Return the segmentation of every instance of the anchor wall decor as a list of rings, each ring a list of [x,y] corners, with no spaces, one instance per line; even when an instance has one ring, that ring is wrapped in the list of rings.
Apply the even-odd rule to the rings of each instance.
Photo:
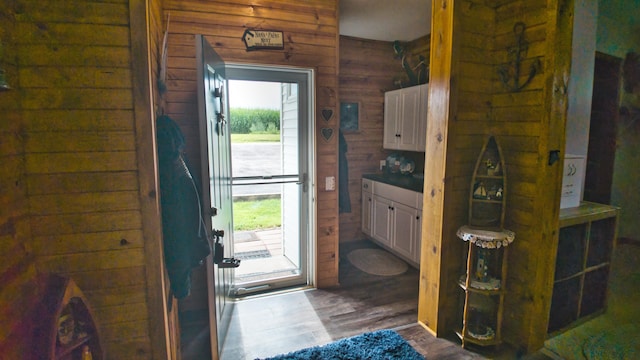
[[[519,83],[520,79],[520,69],[523,59],[526,55],[528,45],[524,38],[525,24],[522,22],[518,22],[514,25],[513,29],[516,40],[516,44],[508,49],[508,53],[510,61],[508,64],[502,66],[498,69],[498,73],[502,82],[509,90],[514,92],[519,91],[529,84],[540,68],[540,62],[538,58],[534,59],[530,66],[527,80],[522,84]]]
[[[397,85],[400,85],[401,87],[418,85],[428,83],[428,70],[425,57],[422,55],[418,55],[418,63],[414,66],[410,65],[407,58],[408,55],[405,48],[401,45],[400,41],[393,41],[393,48],[395,57],[401,59],[402,68],[404,69],[409,80],[409,83],[403,84],[399,79]]]

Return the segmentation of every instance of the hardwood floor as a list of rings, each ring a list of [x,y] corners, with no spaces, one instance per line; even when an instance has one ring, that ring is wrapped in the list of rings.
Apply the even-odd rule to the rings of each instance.
[[[340,270],[341,287],[332,289],[318,289],[286,292],[272,295],[258,296],[237,302],[222,356],[222,360],[234,360],[263,358],[312,346],[325,344],[338,339],[380,329],[394,329],[429,360],[478,359],[492,358],[499,359],[516,359],[515,355],[507,349],[496,355],[485,356],[462,349],[455,340],[441,339],[433,337],[417,323],[418,280],[419,276],[418,270],[411,268],[404,274],[391,277],[369,275],[353,267],[346,258],[346,254],[357,248],[377,246],[368,241],[341,243]],[[183,359],[208,359],[209,353],[195,351],[197,347],[192,343],[183,349]],[[192,332],[191,337],[204,337]],[[189,341],[183,337],[183,344]]]

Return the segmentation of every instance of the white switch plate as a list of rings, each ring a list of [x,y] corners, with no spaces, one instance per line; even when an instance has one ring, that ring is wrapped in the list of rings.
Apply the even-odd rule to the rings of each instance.
[[[335,189],[335,176],[325,177],[325,190],[328,191],[334,191]]]
[[[380,170],[384,170],[383,169],[386,164],[386,160],[380,160]]]

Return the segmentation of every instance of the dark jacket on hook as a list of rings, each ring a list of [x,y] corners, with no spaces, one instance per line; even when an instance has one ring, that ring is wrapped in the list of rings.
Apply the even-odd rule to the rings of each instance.
[[[167,116],[163,115],[157,119],[157,136],[159,165],[160,193],[165,262],[171,284],[171,289],[175,297],[180,299],[190,294],[190,277],[191,269],[200,265],[211,252],[202,217],[200,201],[196,184],[186,164],[183,151],[185,143],[184,137],[177,124]]]

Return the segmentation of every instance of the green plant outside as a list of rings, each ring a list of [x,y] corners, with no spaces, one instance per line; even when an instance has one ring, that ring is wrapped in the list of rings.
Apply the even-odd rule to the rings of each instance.
[[[252,230],[273,228],[281,226],[281,201],[279,197],[274,199],[248,200],[234,200],[233,207],[234,229],[236,231]]]

